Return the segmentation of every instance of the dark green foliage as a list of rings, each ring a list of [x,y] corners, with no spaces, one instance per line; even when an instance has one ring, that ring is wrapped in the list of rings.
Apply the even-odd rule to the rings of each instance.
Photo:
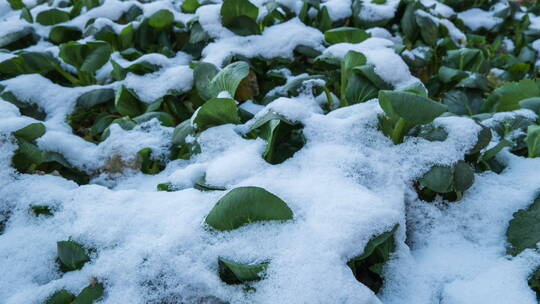
[[[375,292],[379,291],[383,284],[383,268],[385,263],[391,258],[391,254],[395,251],[396,245],[394,235],[399,225],[397,225],[391,230],[376,236],[371,239],[364,248],[363,253],[348,261],[347,264],[352,271],[357,280]]]

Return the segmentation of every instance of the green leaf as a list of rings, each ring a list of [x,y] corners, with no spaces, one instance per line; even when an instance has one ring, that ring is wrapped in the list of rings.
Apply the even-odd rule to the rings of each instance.
[[[381,107],[388,116],[392,118],[403,118],[404,120],[413,124],[426,124],[431,122],[447,110],[446,106],[433,101],[428,98],[408,92],[383,90],[379,92],[379,103]]]
[[[137,152],[138,161],[139,159],[141,166],[141,172],[145,173],[146,174],[156,174],[160,172],[164,169],[164,165],[159,161],[154,159],[152,159],[152,152],[151,148],[144,148]]]
[[[184,0],[181,5],[181,8],[182,12],[190,14],[195,13],[196,10],[200,5],[198,1],[199,0]]]
[[[99,41],[88,42],[83,44],[73,41],[60,45],[59,57],[63,59],[67,63],[75,67],[82,72],[93,73],[107,63],[112,52],[111,46],[107,42]]]
[[[214,190],[221,191],[225,191],[226,189],[227,188],[216,186],[210,185],[206,182],[205,175],[203,175],[196,179],[195,183],[193,187],[198,190],[203,191],[216,191]]]
[[[483,126],[481,126],[482,128],[480,132],[478,134],[478,139],[474,147],[473,147],[469,150],[467,154],[474,154],[479,152],[483,149],[488,146],[492,138],[492,136],[491,129]]]
[[[466,162],[462,161],[458,161],[454,166],[454,171],[453,186],[455,191],[464,192],[472,186],[474,182],[474,172],[470,166]]]
[[[47,26],[54,25],[56,24],[65,22],[70,20],[70,14],[67,12],[57,9],[51,9],[49,10],[42,11],[36,16],[36,20],[39,24]]]
[[[56,292],[46,299],[44,304],[71,304],[75,297],[73,294],[64,289],[63,289],[56,291]]]
[[[13,135],[18,138],[21,138],[30,142],[40,137],[44,134],[45,134],[45,127],[43,123],[33,123],[31,124],[30,124],[25,127],[13,132]]]
[[[222,281],[228,284],[240,284],[244,282],[257,281],[261,279],[258,273],[265,271],[269,264],[268,262],[257,264],[245,264],[237,263],[233,261],[220,257],[218,259],[219,275]]]
[[[536,125],[532,125],[528,127],[527,131],[527,135],[525,139],[525,141],[527,145],[528,153],[528,157],[532,158],[540,156],[540,126]]]
[[[357,280],[368,287],[375,292],[379,291],[383,283],[383,279],[381,275],[381,271],[384,265],[390,258],[391,254],[395,251],[396,245],[394,236],[398,227],[397,223],[391,230],[374,237],[368,242],[364,248],[363,253],[349,260],[347,264],[352,271]]]
[[[462,48],[457,50],[449,50],[445,59],[446,64],[451,68],[452,68],[464,71],[479,72],[485,60],[483,53],[480,49]]]
[[[209,92],[212,97],[217,97],[219,93],[224,91],[228,92],[230,96],[234,98],[236,94],[237,89],[243,79],[247,77],[249,73],[249,64],[243,61],[239,61],[228,65],[214,76],[210,82],[208,86]]]
[[[22,8],[26,7],[23,1],[21,0],[7,0],[7,1],[10,5],[10,7],[14,10],[22,9]]]
[[[240,187],[232,190],[220,199],[209,213],[205,220],[207,224],[216,229],[222,231],[235,229],[251,222],[276,220],[279,221],[289,220],[293,218],[293,213],[286,203],[278,197],[262,188],[256,187]]]
[[[77,296],[71,304],[91,304],[103,297],[104,289],[104,288],[103,284],[99,283],[94,283],[96,284],[91,284],[82,290]]]
[[[305,143],[305,139],[302,133],[302,124],[292,124],[285,120],[279,119],[270,120],[261,126],[259,132],[259,137],[263,138],[267,143],[262,157],[270,164],[278,164],[283,162],[292,156],[303,147]]]
[[[540,241],[540,197],[537,197],[534,201],[528,208],[520,210],[513,214],[513,218],[510,222],[506,234],[507,240],[509,244],[507,248],[507,253],[516,256],[524,250],[529,248],[533,249],[537,248],[537,245]]]
[[[115,93],[113,89],[107,88],[98,88],[100,89],[95,89],[84,93],[78,97],[76,103],[77,107],[88,108],[111,101],[115,99]]]
[[[140,115],[144,113],[145,109],[145,105],[140,101],[133,91],[129,89],[122,85],[116,93],[115,98],[115,102],[114,102],[116,110],[123,116],[135,117]]]
[[[491,159],[497,155],[503,148],[512,146],[512,142],[505,139],[502,139],[497,145],[483,153],[480,158],[480,161],[486,161]]]
[[[431,46],[435,46],[439,37],[439,33],[438,24],[433,21],[429,16],[422,14],[415,14],[415,19],[419,29],[420,29],[420,34],[422,38],[427,44]]]
[[[153,14],[148,18],[148,24],[152,27],[158,29],[163,29],[172,25],[174,21],[174,15],[170,11],[165,9],[160,9],[162,10],[159,10]]]
[[[43,161],[43,157],[42,153],[37,146],[21,138],[17,138],[18,148],[14,153],[12,160],[12,166],[20,172],[24,173],[32,170]]]
[[[454,173],[452,168],[448,166],[435,165],[420,179],[420,183],[425,187],[435,192],[440,193],[446,193],[451,191],[451,187],[454,179]]]
[[[341,96],[340,105],[344,106],[352,104],[352,101],[347,100],[347,94],[346,92],[349,81],[354,72],[353,68],[358,66],[365,65],[367,61],[366,57],[362,54],[358,52],[352,51],[348,51],[341,62],[341,75],[340,80],[341,78],[340,92]]]
[[[525,109],[529,109],[536,113],[537,115],[540,114],[540,97],[534,97],[530,98],[527,98],[520,101],[519,100],[519,105],[520,107]]]
[[[535,81],[530,79],[523,79],[522,81],[507,83],[496,89],[489,95],[483,107],[483,110],[489,112],[500,112],[516,110],[520,108],[519,102],[525,99],[540,96],[540,90]]]
[[[70,26],[56,26],[51,29],[51,30],[49,34],[49,39],[52,43],[56,44],[60,44],[68,42],[74,40],[78,40],[82,38],[82,33],[80,29],[76,27]]]
[[[45,205],[31,205],[30,207],[32,211],[36,216],[43,215],[48,216],[52,216],[53,214],[49,206]]]
[[[81,245],[73,241],[58,241],[57,244],[57,251],[59,260],[61,264],[61,268],[63,272],[78,270],[82,268],[86,262],[90,262],[90,259]]]
[[[328,30],[324,34],[325,41],[330,44],[343,43],[359,43],[372,36],[361,29],[349,27],[339,27],[341,28],[336,28]]]
[[[23,7],[21,10],[20,19],[24,19],[25,20],[29,23],[33,23],[34,21],[33,17],[30,11],[27,7]]]
[[[184,145],[186,142],[186,138],[190,135],[194,134],[195,130],[195,129],[191,124],[191,120],[189,119],[184,121],[177,126],[174,129],[171,142],[176,145]]]
[[[228,26],[228,29],[234,33],[241,36],[247,36],[260,34],[259,26],[254,20],[247,16],[241,15],[243,16],[238,16],[233,19]]]
[[[214,126],[225,124],[236,124],[240,123],[240,119],[236,102],[230,98],[212,98],[202,105],[196,113],[193,119],[194,125],[200,130],[204,130]]]
[[[220,10],[221,20],[222,23],[225,27],[229,27],[235,21],[236,17],[245,16],[256,22],[258,15],[258,7],[253,4],[247,0],[224,0]]]
[[[169,114],[165,112],[148,112],[133,118],[134,121],[138,124],[152,120],[153,118],[157,118],[163,126],[172,127],[174,127],[174,118]]]
[[[198,62],[193,70],[195,86],[200,97],[206,100],[216,96],[212,96],[212,92],[210,90],[210,84],[213,78],[219,73],[219,69],[214,65],[210,63],[204,62]]]
[[[170,183],[160,183],[162,184],[158,184],[156,188],[157,188],[158,191],[172,192],[176,190],[175,189],[174,186]]]

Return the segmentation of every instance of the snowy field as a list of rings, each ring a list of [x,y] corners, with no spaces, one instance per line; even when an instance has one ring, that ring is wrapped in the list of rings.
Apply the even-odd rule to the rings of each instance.
[[[71,0],[0,0],[0,304],[57,303],[190,303],[519,304],[540,302],[540,201],[536,201],[540,187],[540,82],[537,61],[540,48],[540,5],[527,1],[281,0],[169,1]]]

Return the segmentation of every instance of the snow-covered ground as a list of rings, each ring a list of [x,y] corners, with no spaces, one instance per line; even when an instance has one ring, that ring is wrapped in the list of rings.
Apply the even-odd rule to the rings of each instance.
[[[303,124],[307,144],[284,164],[272,165],[260,158],[266,142],[241,137],[249,125],[222,125],[205,130],[198,139],[202,151],[190,160],[174,160],[158,175],[147,175],[129,169],[122,174],[97,174],[89,185],[82,186],[53,175],[17,174],[10,164],[16,146],[10,133],[36,120],[22,116],[14,105],[0,99],[0,217],[10,215],[4,231],[0,236],[0,304],[39,303],[61,287],[76,293],[94,276],[106,285],[103,303],[219,303],[219,299],[234,303],[349,303],[420,304],[537,303],[535,295],[526,284],[531,271],[540,264],[540,254],[527,250],[513,259],[506,254],[505,230],[514,212],[529,205],[540,185],[540,159],[526,159],[504,151],[500,156],[508,166],[504,173],[482,172],[460,202],[446,204],[442,202],[427,203],[419,200],[412,184],[434,164],[455,164],[475,143],[480,127],[469,118],[443,117],[434,120],[450,134],[444,142],[434,142],[412,137],[396,146],[377,129],[377,114],[382,112],[376,99],[323,114],[318,99],[308,93],[289,98],[279,98],[264,107],[256,107],[260,115],[270,110]],[[98,171],[116,154],[128,161],[142,148],[151,147],[158,155],[167,153],[173,129],[153,120],[128,131],[114,126],[108,139],[96,145],[73,134],[64,117],[73,110],[77,96],[98,86],[64,88],[35,73],[0,82],[22,99],[36,103],[46,111],[46,134],[37,141],[39,148],[63,153],[67,160],[82,171]],[[203,60],[221,66],[233,53],[249,57],[290,57],[296,45],[304,45],[341,58],[349,49],[363,52],[380,77],[397,88],[417,82],[402,59],[388,47],[397,43],[395,37],[374,37],[357,44],[342,43],[325,48],[321,32],[294,19],[268,28],[258,37],[236,37],[219,23],[219,4],[203,6],[196,14],[201,25],[215,40],[203,50]],[[193,188],[194,181],[205,173],[207,183],[232,189],[241,186],[260,186],[282,198],[294,212],[293,221],[253,223],[229,232],[214,232],[203,223],[206,216],[225,191],[202,192]],[[385,269],[385,285],[378,296],[357,281],[346,262],[361,253],[370,238],[390,229],[398,223],[397,250]],[[193,86],[192,70],[187,66],[191,56],[180,52],[173,58],[156,56],[147,59],[164,66],[160,71],[142,76],[131,75],[124,80],[148,103],[171,89],[187,89]],[[248,263],[271,261],[263,279],[246,291],[242,285],[227,285],[217,276],[218,256]],[[91,261],[80,270],[61,274],[56,267],[56,242],[70,238],[92,249]],[[107,0],[105,5],[69,23],[83,27],[88,18],[114,18],[129,6],[125,2]],[[476,19],[490,13],[469,11],[457,15],[472,29],[496,25]],[[0,28],[23,23],[4,3],[0,3]],[[349,0],[326,2],[336,19],[348,15]],[[173,1],[157,1],[142,5],[147,16],[162,7],[177,8]],[[55,217],[34,216],[28,209],[29,205],[50,205]],[[174,192],[156,191],[156,184],[169,182],[182,189]],[[41,40],[33,49],[59,52],[57,47]],[[390,1],[382,13],[393,15],[396,1]],[[107,63],[97,75],[107,75],[113,68]],[[177,20],[188,20],[194,16],[177,13]],[[296,1],[281,1],[294,8]],[[119,82],[105,86],[117,89]]]

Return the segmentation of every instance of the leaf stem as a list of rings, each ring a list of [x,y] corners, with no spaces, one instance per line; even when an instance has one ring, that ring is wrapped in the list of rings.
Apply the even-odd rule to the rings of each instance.
[[[403,141],[405,130],[406,125],[406,121],[402,118],[399,118],[399,119],[396,124],[392,133],[392,134],[391,138],[394,144],[401,144]]]

